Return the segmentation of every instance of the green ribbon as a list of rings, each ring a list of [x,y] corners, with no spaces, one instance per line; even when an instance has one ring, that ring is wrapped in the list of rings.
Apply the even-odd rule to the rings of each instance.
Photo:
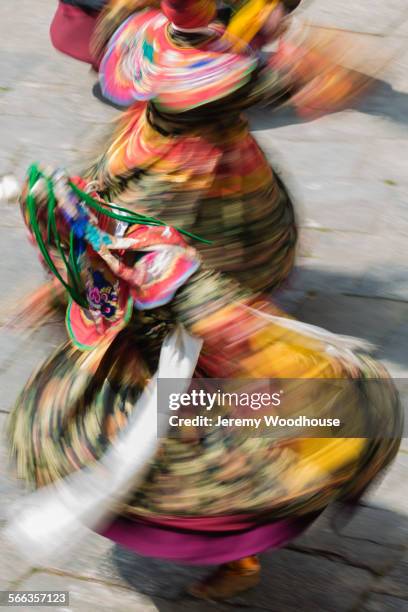
[[[65,288],[74,301],[87,308],[88,304],[82,293],[81,288],[81,281],[78,267],[78,263],[75,256],[75,246],[72,231],[70,238],[69,257],[68,261],[61,242],[57,227],[55,214],[56,204],[56,200],[51,179],[39,170],[38,166],[34,164],[30,168],[28,174],[28,184],[27,207],[29,222],[42,255],[50,270],[59,281]],[[57,269],[53,261],[46,244],[43,238],[37,217],[37,202],[32,190],[37,181],[41,178],[45,180],[47,186],[48,202],[47,235],[47,242],[51,242],[51,236],[53,237],[55,244],[67,271],[67,278],[72,284],[66,282]]]
[[[105,206],[101,206],[97,201],[88,194],[79,189],[75,184],[69,181],[69,184],[72,189],[82,201],[86,203],[89,207],[98,212],[116,220],[123,221],[132,224],[137,224],[157,226],[169,226],[166,223],[156,218],[132,211],[118,205],[106,202]],[[212,242],[178,227],[174,226],[174,227],[179,233],[187,236],[197,241],[207,244],[212,244]],[[114,212],[114,209],[126,214],[126,216]]]

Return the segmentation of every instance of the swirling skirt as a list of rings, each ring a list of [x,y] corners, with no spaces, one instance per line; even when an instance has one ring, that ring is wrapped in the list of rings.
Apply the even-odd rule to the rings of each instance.
[[[340,405],[345,405],[345,415],[355,415],[362,433],[367,419],[371,422],[370,437],[309,439],[254,437],[235,430],[209,429],[164,439],[152,461],[144,480],[128,501],[118,508],[118,520],[105,531],[105,535],[144,554],[193,563],[218,563],[282,545],[302,531],[331,501],[349,495],[353,498],[361,493],[380,470],[390,462],[398,448],[401,429],[401,415],[397,394],[385,371],[369,358],[362,358],[351,364],[325,354],[319,342],[269,323],[262,331],[263,346],[259,347],[260,337],[251,336],[253,358],[269,348],[281,359],[261,360],[271,377],[281,378],[297,370],[303,378],[307,368],[311,377],[355,379],[342,395]],[[124,428],[137,404],[137,399],[156,366],[161,342],[171,323],[171,313],[163,311],[131,323],[109,346],[103,345],[91,352],[82,352],[67,344],[61,348],[43,365],[26,385],[12,413],[9,430],[20,476],[38,486],[42,486],[98,461]],[[204,347],[198,375],[207,375],[207,363],[218,364],[210,339]],[[327,416],[333,416],[339,406],[329,393],[317,403]],[[302,413],[311,416],[320,415],[315,401],[305,396],[302,403]],[[361,379],[378,379],[383,383],[371,393],[361,387]],[[220,338],[218,353],[228,350],[228,342]],[[253,315],[263,321],[261,312]]]

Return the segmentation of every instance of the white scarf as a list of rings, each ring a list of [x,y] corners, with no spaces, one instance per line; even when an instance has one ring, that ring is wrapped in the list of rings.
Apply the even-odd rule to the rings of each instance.
[[[63,560],[83,539],[91,530],[100,530],[110,522],[114,516],[117,505],[125,500],[143,479],[147,469],[159,446],[158,431],[165,433],[169,426],[169,413],[164,410],[157,411],[158,378],[172,378],[179,382],[177,393],[186,391],[195,369],[203,341],[189,335],[183,327],[179,326],[163,342],[157,371],[139,398],[127,427],[98,463],[89,468],[78,471],[56,483],[40,489],[20,499],[12,508],[12,516],[5,529],[5,536],[32,566],[48,565],[57,560]]]

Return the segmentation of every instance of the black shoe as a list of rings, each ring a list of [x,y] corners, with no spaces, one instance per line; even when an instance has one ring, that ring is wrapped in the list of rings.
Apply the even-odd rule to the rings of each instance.
[[[128,107],[119,105],[113,102],[104,96],[101,89],[100,85],[97,81],[93,87],[92,90],[93,96],[100,101],[105,104],[118,110],[124,110]]]

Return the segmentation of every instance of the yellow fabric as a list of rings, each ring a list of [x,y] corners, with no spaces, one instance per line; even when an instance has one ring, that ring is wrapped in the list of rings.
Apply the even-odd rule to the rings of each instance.
[[[264,24],[269,15],[280,5],[280,0],[249,0],[232,18],[226,32],[226,36],[232,39],[236,39],[236,45],[248,43],[254,38]]]

